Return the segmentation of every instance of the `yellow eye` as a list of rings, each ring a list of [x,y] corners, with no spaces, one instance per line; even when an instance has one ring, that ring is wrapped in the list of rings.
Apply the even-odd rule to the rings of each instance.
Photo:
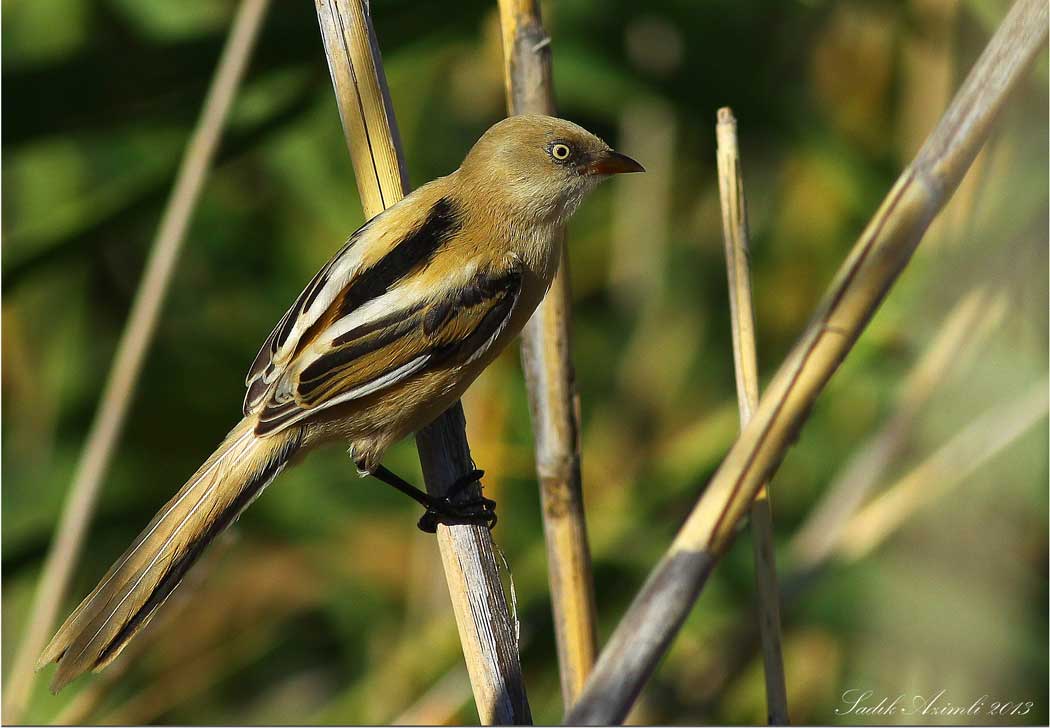
[[[550,152],[554,159],[558,161],[565,161],[571,156],[571,150],[569,146],[563,143],[557,143],[551,146]]]

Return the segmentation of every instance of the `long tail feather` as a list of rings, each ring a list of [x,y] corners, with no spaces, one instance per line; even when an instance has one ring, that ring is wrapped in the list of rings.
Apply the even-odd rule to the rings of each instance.
[[[299,433],[294,429],[266,438],[256,438],[253,432],[254,423],[246,419],[237,425],[215,452],[160,511],[57,632],[38,660],[37,670],[54,661],[59,663],[50,687],[55,693],[82,673],[103,668],[115,658],[134,635],[143,628],[211,541],[227,528],[280,472],[299,445]]]

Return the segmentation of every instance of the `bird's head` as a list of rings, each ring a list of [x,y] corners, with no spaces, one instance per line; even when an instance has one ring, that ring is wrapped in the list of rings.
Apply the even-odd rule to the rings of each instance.
[[[558,223],[562,222],[575,211],[585,195],[601,181],[615,174],[644,171],[643,167],[632,159],[611,149],[604,141],[576,124],[562,119],[539,115],[521,115],[508,118],[490,127],[469,152],[460,170],[464,183],[488,204],[501,213]]]

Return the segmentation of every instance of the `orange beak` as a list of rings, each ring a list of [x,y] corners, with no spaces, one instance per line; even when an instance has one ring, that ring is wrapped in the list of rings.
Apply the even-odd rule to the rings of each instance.
[[[599,154],[588,163],[583,166],[581,171],[586,175],[610,175],[626,173],[645,172],[644,167],[636,161],[627,156],[615,151],[610,150]]]

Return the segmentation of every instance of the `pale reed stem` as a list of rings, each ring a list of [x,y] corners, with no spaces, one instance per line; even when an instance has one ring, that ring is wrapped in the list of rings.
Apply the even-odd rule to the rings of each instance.
[[[753,416],[725,458],[669,550],[652,573],[603,650],[581,698],[566,718],[569,724],[611,723],[623,718],[677,632],[758,491],[778,467],[816,400],[906,265],[934,216],[943,208],[989,134],[1000,109],[1047,40],[1047,1],[1017,0],[919,153],[899,178],[841,268],[805,332],[774,377]]]
[[[44,645],[63,601],[97,502],[103,479],[112,460],[173,273],[191,219],[213,161],[223,127],[245,71],[269,0],[243,0],[235,17],[195,129],[187,147],[166,206],[99,405],[80,458],[33,601],[31,617],[14,660],[4,697],[4,723],[19,722],[35,682],[34,664]]]
[[[408,179],[400,139],[367,2],[363,0],[316,0],[316,8],[336,98],[365,214],[370,218],[400,200],[408,192]],[[531,716],[520,668],[515,628],[500,581],[489,529],[476,525],[438,526],[437,538],[480,721],[485,724],[531,724]],[[428,491],[437,495],[473,467],[466,437],[462,406],[458,402],[435,421],[416,434],[416,442]]]
[[[730,304],[734,361],[741,430],[748,424],[758,404],[759,392],[754,320],[749,267],[749,237],[744,190],[740,166],[735,119],[729,107],[718,110],[716,133],[717,141],[717,159]],[[759,624],[764,663],[768,722],[772,725],[787,725],[789,721],[786,684],[781,643],[780,598],[777,577],[771,507],[767,485],[763,483],[750,508],[754,552]]]
[[[548,566],[562,693],[566,708],[574,702],[592,668],[597,650],[592,569],[583,505],[580,463],[578,403],[571,357],[571,293],[564,233],[560,267],[549,292],[523,330],[521,355],[528,391],[548,558]],[[537,0],[498,0],[503,36],[506,96],[509,114],[555,114],[551,68],[551,43],[542,25]]]

